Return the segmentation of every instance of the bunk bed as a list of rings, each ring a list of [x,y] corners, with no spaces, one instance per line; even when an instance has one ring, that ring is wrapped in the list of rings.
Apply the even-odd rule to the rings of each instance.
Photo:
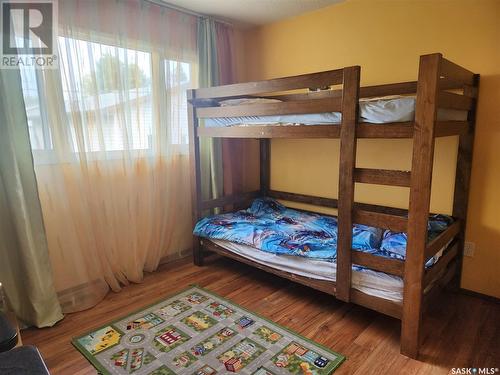
[[[213,252],[322,291],[344,301],[361,305],[401,320],[401,353],[417,359],[419,349],[422,315],[443,288],[451,282],[459,282],[463,250],[479,76],[447,60],[439,53],[420,56],[418,81],[360,87],[360,66],[296,76],[192,90],[188,90],[188,107],[193,213],[193,226],[198,225],[193,244],[194,264],[202,266],[205,252]],[[223,214],[219,219],[234,219],[223,215],[249,215],[255,204],[268,204],[280,211],[298,218],[298,211],[289,211],[272,199],[336,208],[339,214],[334,218],[335,246],[334,262],[262,251],[251,244],[213,237],[201,231],[200,226],[208,210],[219,209]],[[338,199],[271,190],[270,183],[270,142],[271,138],[340,138],[340,150]],[[260,190],[229,195],[203,201],[201,194],[200,137],[227,138],[255,138],[260,140]],[[459,136],[459,142],[452,216],[447,218],[445,227],[429,238],[431,182],[435,137]],[[413,138],[412,171],[356,168],[356,143],[358,138]],[[354,202],[355,183],[408,187],[410,192],[408,210]],[[352,231],[357,226],[365,229],[376,228],[405,236],[405,256],[396,258],[361,248]],[[318,214],[303,212],[306,220],[327,220]],[[249,210],[232,212],[235,207],[243,207],[253,201]],[[382,117],[370,118],[370,106]],[[211,225],[217,224],[216,215],[208,219]]]

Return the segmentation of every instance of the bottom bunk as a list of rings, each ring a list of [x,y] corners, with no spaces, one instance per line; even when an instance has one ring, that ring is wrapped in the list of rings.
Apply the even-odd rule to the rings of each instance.
[[[202,248],[253,266],[333,295],[336,295],[336,217],[288,209],[270,198],[257,198],[247,210],[207,217],[199,221],[194,232],[200,239]],[[397,318],[401,318],[404,283],[402,277],[358,266],[352,265],[351,298],[353,302]],[[404,262],[407,235],[371,227],[355,225],[353,229],[353,248],[387,259],[392,258]],[[452,258],[456,255],[456,243],[450,238],[436,254],[428,259],[426,263],[425,295],[432,295],[431,290],[453,276]],[[453,222],[452,218],[440,215],[432,215],[429,221],[429,241],[438,238]]]

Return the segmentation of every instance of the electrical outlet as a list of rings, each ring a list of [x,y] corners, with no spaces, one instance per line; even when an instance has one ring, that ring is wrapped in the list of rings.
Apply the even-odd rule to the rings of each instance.
[[[474,255],[475,249],[475,243],[466,241],[464,245],[464,256],[471,257],[475,256]]]

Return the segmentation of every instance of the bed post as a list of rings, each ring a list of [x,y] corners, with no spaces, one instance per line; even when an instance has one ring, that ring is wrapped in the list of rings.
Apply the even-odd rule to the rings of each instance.
[[[187,90],[188,110],[188,122],[189,144],[189,151],[190,167],[191,171],[190,175],[191,185],[191,195],[192,213],[193,229],[200,217],[201,185],[200,158],[199,139],[197,135],[198,120],[196,114],[196,110],[192,102],[196,95],[195,90]],[[199,239],[197,236],[193,236],[193,263],[198,266],[203,266],[203,257]]]
[[[270,139],[266,138],[259,139],[260,145],[260,194],[263,196],[268,196],[270,188]]]
[[[339,170],[342,172],[339,177],[338,204],[338,229],[337,252],[336,298],[346,302],[350,302],[351,274],[351,270],[352,264],[351,259],[353,214],[354,192],[354,172],[356,157],[356,147],[357,143],[356,134],[356,129],[358,118],[359,92],[360,80],[360,66],[348,67],[343,69],[342,114],[342,120],[340,132],[340,153]]]
[[[419,349],[422,308],[424,262],[427,239],[427,228],[430,205],[431,185],[434,149],[434,127],[436,115],[438,88],[442,55],[438,54],[421,55],[419,67],[413,147],[407,241],[407,246],[404,276],[404,294],[401,335],[401,353],[412,358],[417,358]]]
[[[457,267],[457,273],[453,283],[453,287],[460,289],[461,280],[463,257],[463,252],[465,239],[466,223],[468,204],[469,189],[471,176],[475,123],[477,100],[480,75],[475,73],[473,81],[473,86],[464,85],[464,96],[473,98],[473,103],[471,109],[468,113],[468,121],[469,125],[466,133],[459,136],[459,142],[456,171],[453,207],[453,216],[461,220],[462,224],[461,229],[457,237],[459,242],[457,258],[458,262]]]

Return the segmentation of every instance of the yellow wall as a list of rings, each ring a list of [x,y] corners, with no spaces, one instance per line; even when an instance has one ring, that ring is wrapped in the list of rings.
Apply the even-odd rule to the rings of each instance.
[[[248,31],[244,39],[246,69],[239,81],[253,80],[326,70],[352,65],[361,65],[362,84],[367,85],[412,80],[417,78],[419,55],[440,51],[447,58],[481,75],[481,84],[473,167],[467,239],[477,244],[474,258],[465,258],[462,287],[500,298],[500,278],[497,273],[500,263],[500,111],[500,1],[463,0],[403,1],[351,0],[300,16]],[[272,140],[272,188],[316,195],[336,197],[338,180],[338,140]],[[457,137],[437,139],[431,208],[435,212],[450,213],[451,209],[457,147]],[[358,166],[400,169],[410,169],[411,140],[361,140],[358,149]],[[394,206],[407,207],[409,193],[403,188],[395,188],[358,185],[356,189],[356,200]]]

